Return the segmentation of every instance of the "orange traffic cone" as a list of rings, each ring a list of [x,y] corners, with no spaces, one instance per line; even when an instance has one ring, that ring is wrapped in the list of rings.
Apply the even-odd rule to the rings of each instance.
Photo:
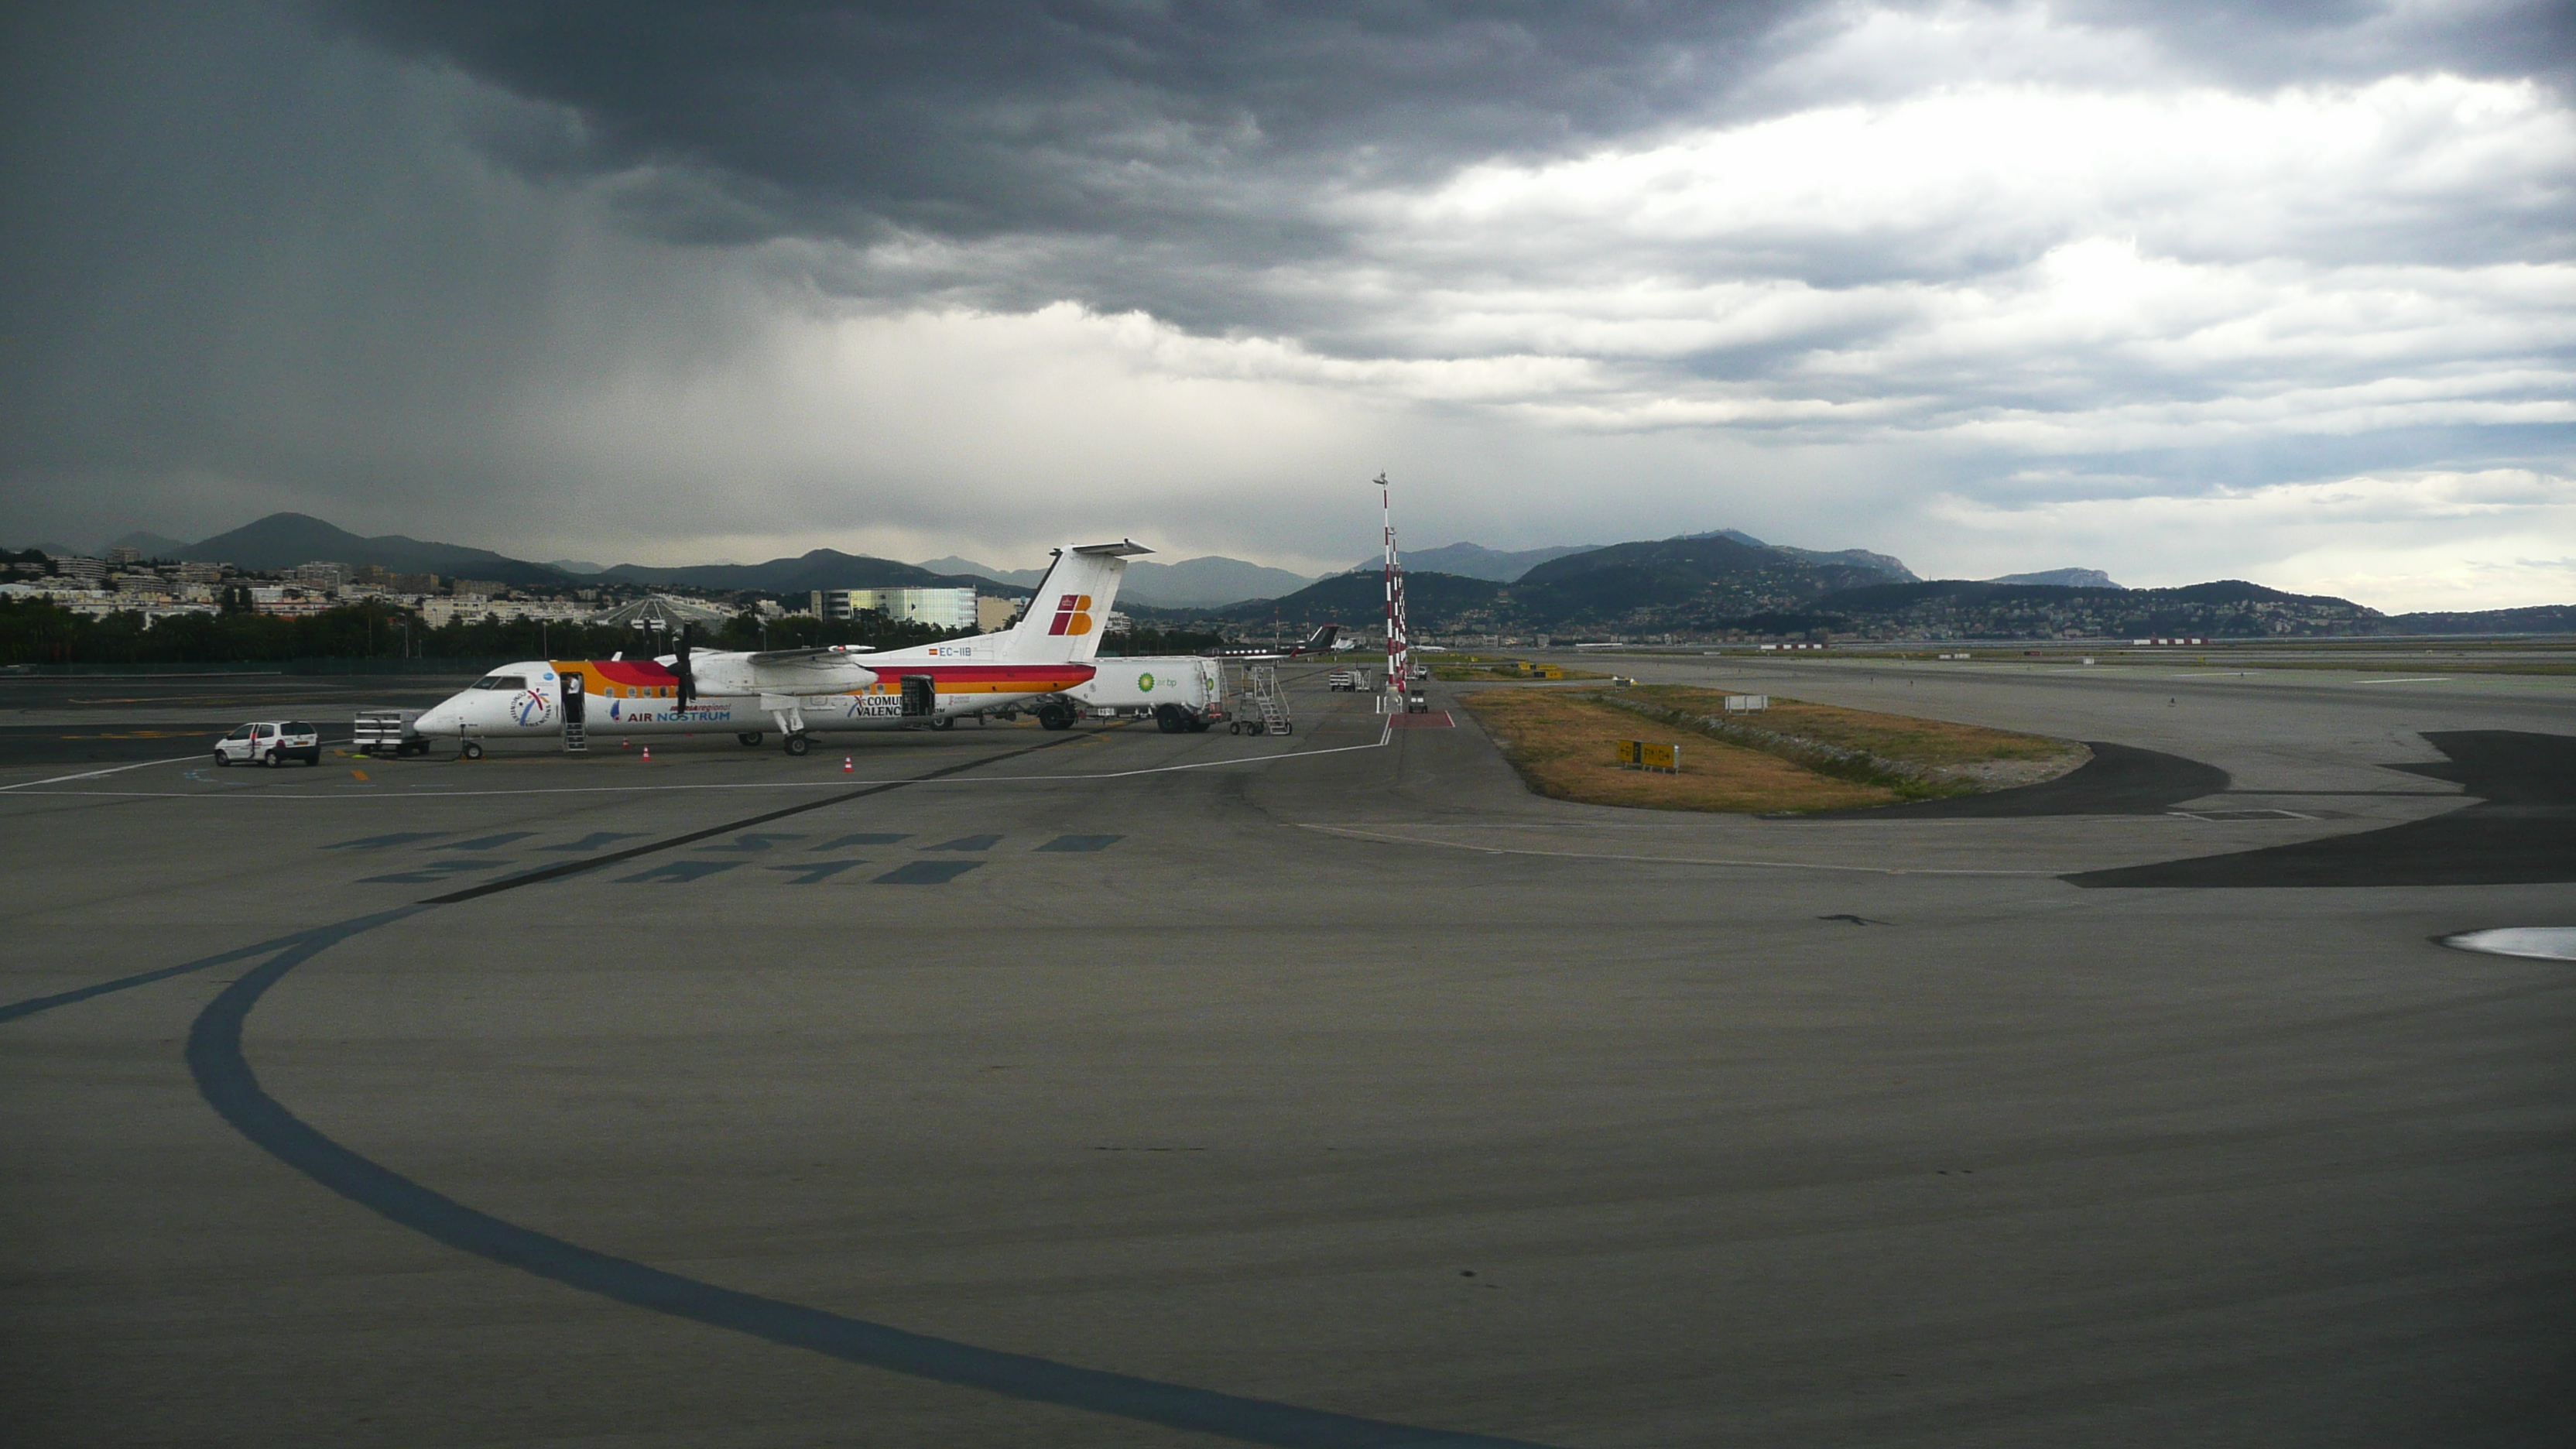
[[[853,773],[853,757],[845,756],[843,768],[843,773]]]
[[[650,763],[651,759],[649,744],[642,750],[642,762]]]

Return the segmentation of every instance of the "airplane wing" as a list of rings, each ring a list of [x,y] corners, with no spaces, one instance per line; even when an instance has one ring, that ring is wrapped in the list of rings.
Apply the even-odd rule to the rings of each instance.
[[[835,656],[860,654],[874,652],[874,646],[837,645],[783,650],[752,652],[745,656],[754,666],[793,662],[830,660]]]

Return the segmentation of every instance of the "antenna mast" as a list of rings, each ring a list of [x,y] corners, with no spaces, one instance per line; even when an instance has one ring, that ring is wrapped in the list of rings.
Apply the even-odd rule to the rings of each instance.
[[[1386,673],[1384,684],[1387,699],[1386,713],[1403,713],[1409,684],[1409,633],[1406,616],[1403,576],[1399,560],[1396,533],[1391,519],[1391,488],[1383,471],[1375,480],[1381,491],[1384,538],[1386,614],[1385,623]]]

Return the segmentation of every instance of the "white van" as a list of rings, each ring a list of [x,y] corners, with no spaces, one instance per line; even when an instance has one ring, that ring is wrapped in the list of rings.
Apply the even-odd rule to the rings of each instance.
[[[310,723],[292,720],[247,723],[218,740],[213,751],[215,764],[226,767],[236,763],[259,763],[279,768],[289,759],[298,759],[308,766],[318,766],[321,753],[318,729]]]

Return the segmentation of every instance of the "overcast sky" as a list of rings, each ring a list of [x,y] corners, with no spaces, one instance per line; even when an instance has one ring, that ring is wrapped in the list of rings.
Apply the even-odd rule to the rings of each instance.
[[[1028,566],[1062,538],[1134,536],[1173,558],[1215,552],[1316,571],[1374,551],[1377,471],[1393,477],[1406,541],[1528,547],[1740,527],[1780,543],[1890,551],[1929,577],[2092,565],[2134,586],[2238,576],[2397,610],[2576,602],[2576,6],[2477,0],[2315,3],[1378,5],[1099,3],[721,7],[440,2],[9,8],[0,148],[0,541],[88,544],[133,527],[194,539],[279,509],[531,557],[674,563],[838,549]]]

